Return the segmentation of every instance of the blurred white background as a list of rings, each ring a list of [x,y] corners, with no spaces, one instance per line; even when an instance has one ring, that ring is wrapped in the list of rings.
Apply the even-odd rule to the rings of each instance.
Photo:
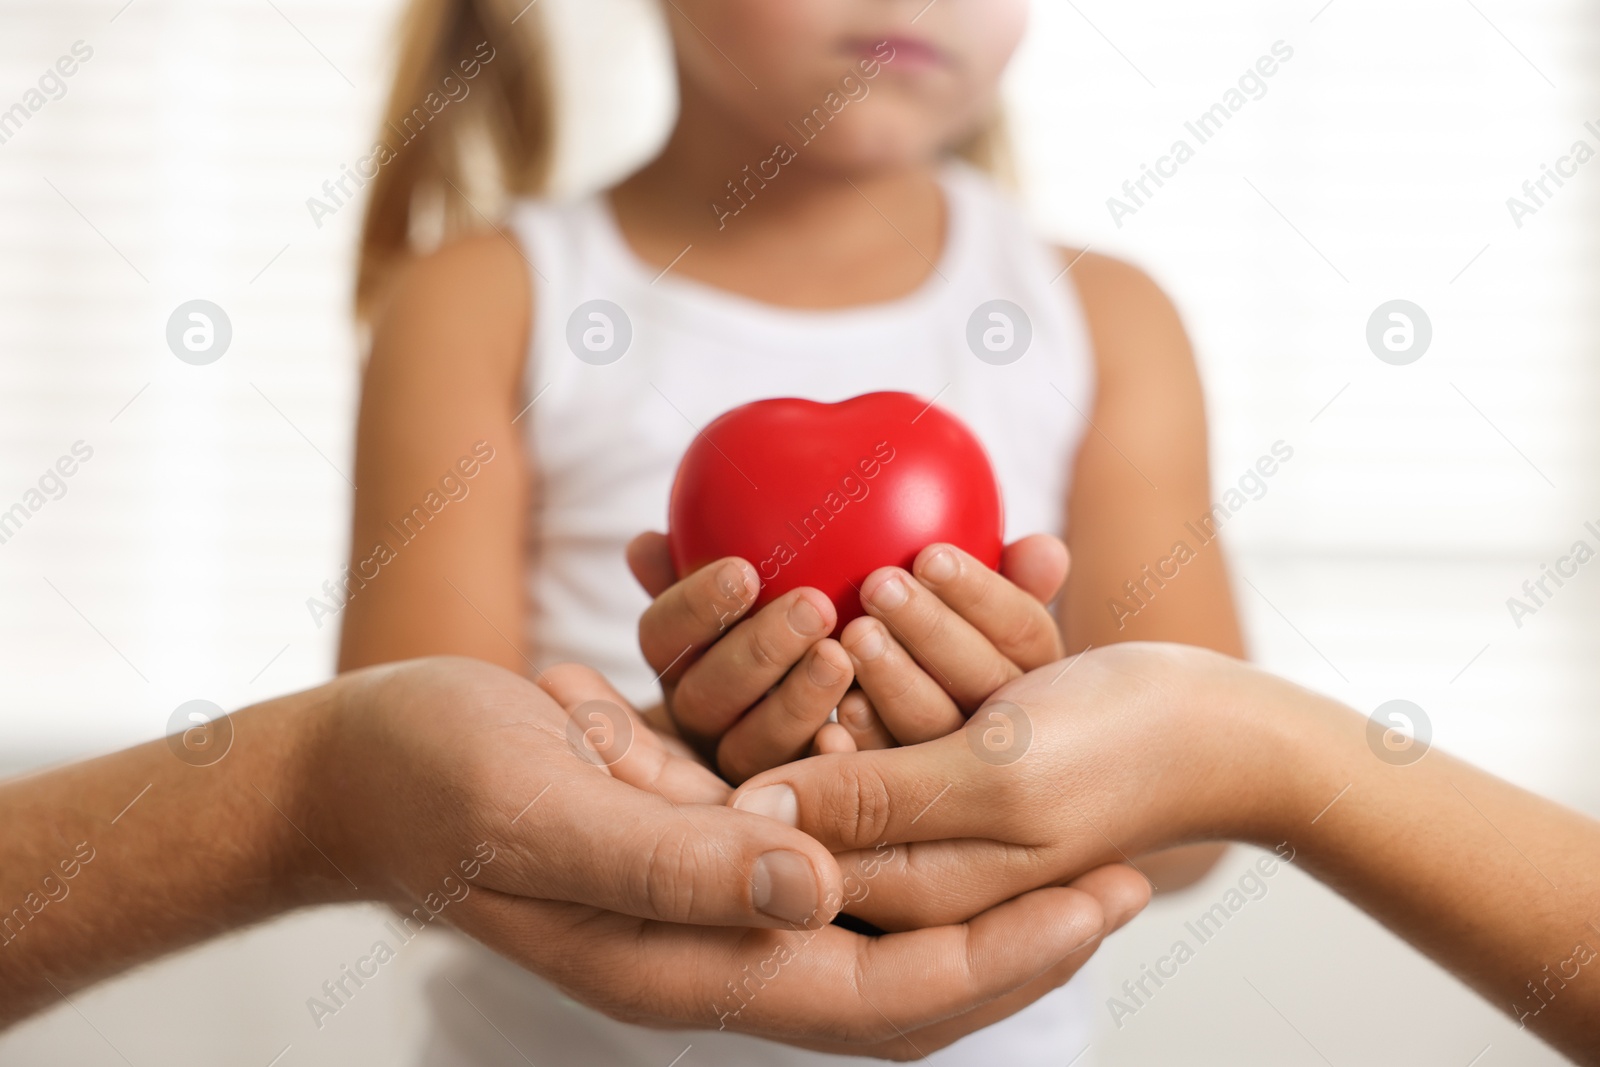
[[[1209,388],[1218,495],[1280,438],[1296,455],[1226,530],[1252,645],[1261,663],[1366,710],[1400,696],[1427,710],[1436,743],[1521,784],[1599,814],[1600,573],[1585,569],[1519,629],[1505,603],[1600,518],[1600,162],[1587,164],[1518,228],[1505,202],[1582,139],[1600,149],[1600,16],[1586,0],[1217,0],[1211,3],[1037,0],[1035,26],[1009,84],[1025,197],[1052,237],[1139,261],[1173,293],[1193,333]],[[316,628],[304,604],[343,564],[358,351],[347,311],[357,206],[315,224],[304,202],[367,149],[386,81],[396,0],[5,0],[0,10],[0,112],[81,40],[93,56],[0,146],[0,510],[11,507],[78,440],[94,455],[0,550],[0,764],[12,772],[161,736],[176,705],[200,697],[230,708],[324,680],[332,670],[334,627]],[[1136,1016],[1106,1030],[1080,1063],[1535,1064],[1560,1060],[1329,892],[1289,871]],[[371,943],[377,913],[350,908],[283,920],[114,982],[0,1037],[0,1062],[21,1064],[390,1062],[416,1037],[426,946],[319,1032],[303,1006],[321,980]],[[647,152],[672,112],[654,0],[542,0],[533,14],[554,24],[567,85],[562,187],[580,189],[619,173]],[[1116,225],[1105,204],[1281,40],[1294,56],[1145,206]],[[1208,882],[1157,906],[1103,950],[1094,980],[1115,986],[1157,955],[1243,871],[1250,856],[1236,850]],[[195,367],[172,358],[163,333],[173,308],[195,297],[217,302],[233,321],[233,346],[217,364]],[[1416,302],[1432,319],[1432,348],[1409,367],[1380,363],[1364,340],[1369,314],[1393,298]]]

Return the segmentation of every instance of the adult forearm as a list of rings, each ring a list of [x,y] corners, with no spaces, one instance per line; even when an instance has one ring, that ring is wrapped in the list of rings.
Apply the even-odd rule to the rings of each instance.
[[[213,723],[207,736],[190,735],[191,745],[165,740],[0,785],[0,1025],[8,1024],[89,984],[156,956],[303,904],[356,894],[330,866],[319,872],[315,847],[298,832],[298,755],[326,698],[326,689],[266,703],[230,717],[232,740],[219,760],[225,726]]]
[[[998,691],[959,734],[903,748],[818,757],[773,769],[741,785],[733,806],[787,820],[853,864],[885,844],[906,848],[905,856],[850,913],[890,930],[969,913],[1039,884],[1050,884],[1127,856],[1200,841],[1239,840],[1263,846],[1325,881],[1554,1045],[1589,1063],[1600,1059],[1600,824],[1473,769],[1437,751],[1402,759],[1403,747],[1356,712],[1226,657],[1177,645],[1120,643],[1033,672]],[[930,873],[939,873],[940,894],[925,892]]]
[[[1432,749],[1413,762],[1386,746],[1380,730],[1369,739],[1369,721],[1345,707],[1275,682],[1283,706],[1270,711],[1300,716],[1299,743],[1279,754],[1283,786],[1272,836],[1294,847],[1297,862],[1457,975],[1499,1008],[1564,1051],[1587,1062],[1600,1061],[1600,824]]]

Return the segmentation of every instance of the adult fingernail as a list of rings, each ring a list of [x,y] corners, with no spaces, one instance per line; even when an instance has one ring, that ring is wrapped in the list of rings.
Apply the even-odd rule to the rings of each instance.
[[[737,809],[774,819],[795,827],[798,820],[797,798],[793,789],[784,783],[755,789],[736,798],[733,806]]]
[[[871,603],[881,610],[893,610],[904,604],[908,598],[908,593],[904,584],[897,575],[891,574],[881,582],[870,595]]]
[[[810,636],[820,633],[823,628],[823,619],[819,611],[806,599],[800,598],[793,603],[788,613],[788,621],[796,633],[802,636]]]
[[[1102,921],[1093,932],[1068,951],[1065,955],[1070,956],[1083,950],[1096,942],[1103,936],[1105,931],[1104,922]]]
[[[817,881],[808,860],[799,853],[783,850],[765,853],[757,859],[752,871],[753,903],[757,910],[771,917],[795,924],[805,924],[815,916],[819,900]]]
[[[811,682],[820,687],[832,686],[838,682],[843,675],[842,671],[830,661],[820,655],[813,655],[810,660],[807,673]]]
[[[954,579],[959,571],[959,563],[954,553],[947,548],[939,547],[925,558],[921,570],[921,576],[931,581],[941,583]]]
[[[851,650],[860,661],[869,661],[876,660],[884,653],[886,646],[884,636],[881,630],[875,625],[864,625],[864,631],[855,641]]]

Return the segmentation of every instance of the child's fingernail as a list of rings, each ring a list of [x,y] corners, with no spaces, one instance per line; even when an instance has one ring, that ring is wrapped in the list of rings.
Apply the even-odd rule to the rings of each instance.
[[[881,582],[870,595],[870,600],[875,607],[886,611],[898,608],[908,600],[908,593],[904,584],[897,575],[892,574]]]
[[[797,825],[798,813],[797,798],[791,786],[781,784],[755,789],[736,798],[733,806],[737,809],[774,819],[792,826]]]
[[[758,858],[752,870],[753,904],[757,910],[767,915],[790,923],[803,924],[814,917],[819,901],[817,880],[807,859],[797,852],[780,850],[766,853]]]
[[[795,632],[802,636],[812,636],[823,631],[823,618],[815,607],[807,600],[803,598],[795,600],[788,612],[788,621]]]
[[[870,711],[864,703],[857,701],[851,701],[840,705],[838,712],[838,717],[841,723],[859,733],[868,730],[872,724]]]
[[[940,547],[925,558],[921,570],[921,576],[935,582],[946,582],[955,578],[959,572],[959,563],[954,553],[946,548]]]
[[[744,601],[755,596],[759,591],[759,583],[756,579],[752,568],[739,562],[730,562],[723,567],[718,576],[718,586],[724,595]]]
[[[873,625],[864,627],[865,632],[855,641],[851,650],[859,660],[866,661],[877,660],[884,652],[886,647],[883,634],[877,626]]]
[[[820,655],[813,655],[810,660],[807,673],[812,683],[820,687],[827,687],[836,684],[843,675],[839,668]]]

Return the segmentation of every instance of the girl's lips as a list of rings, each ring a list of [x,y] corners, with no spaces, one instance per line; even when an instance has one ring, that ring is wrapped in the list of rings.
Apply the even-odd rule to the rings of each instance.
[[[883,64],[887,70],[920,71],[946,68],[952,64],[947,53],[927,41],[915,37],[890,35],[886,37],[860,40],[852,43],[852,51],[864,58],[872,58]]]

